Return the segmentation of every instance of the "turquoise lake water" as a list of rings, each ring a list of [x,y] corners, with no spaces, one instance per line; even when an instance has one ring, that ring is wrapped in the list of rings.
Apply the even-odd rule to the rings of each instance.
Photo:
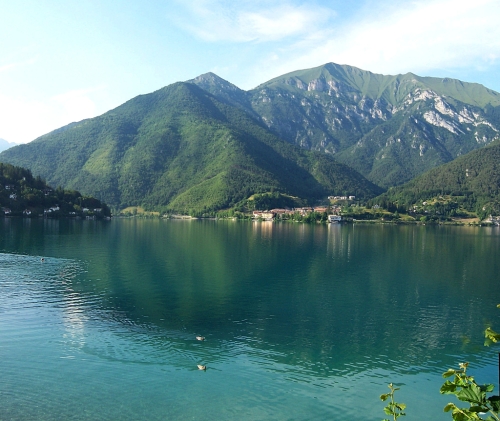
[[[480,383],[494,382],[498,394],[498,347],[484,348],[482,332],[489,323],[500,331],[500,259],[500,229],[481,227],[333,225],[329,226],[268,222],[144,220],[125,219],[108,221],[32,220],[0,218],[0,420],[380,420],[385,417],[379,395],[387,392],[390,381],[401,387],[397,400],[408,404],[406,420],[450,420],[442,409],[453,397],[440,395],[441,373],[463,361],[471,362],[470,371]],[[198,371],[197,364],[207,365],[207,371]],[[197,341],[195,335],[205,335],[206,341]]]

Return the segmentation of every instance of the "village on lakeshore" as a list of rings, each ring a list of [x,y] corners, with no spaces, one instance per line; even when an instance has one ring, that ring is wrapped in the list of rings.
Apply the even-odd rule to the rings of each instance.
[[[332,223],[341,222],[342,220],[341,212],[342,208],[340,205],[334,205],[332,206],[305,207],[289,209],[283,208],[278,208],[264,211],[258,210],[253,211],[252,216],[253,219],[272,220],[286,216],[299,215],[303,217],[308,215],[314,212],[320,214],[327,214],[328,222]]]
[[[336,196],[332,195],[327,197],[331,204],[327,206],[325,205],[310,207],[284,208],[276,208],[269,210],[254,210],[252,214],[252,219],[257,220],[266,220],[268,221],[278,219],[293,219],[294,216],[305,217],[309,216],[313,213],[323,216],[322,220],[325,222],[334,223],[339,223],[343,220],[341,215],[342,207],[338,202],[343,201],[344,203],[348,201],[354,201],[357,197],[353,195]]]

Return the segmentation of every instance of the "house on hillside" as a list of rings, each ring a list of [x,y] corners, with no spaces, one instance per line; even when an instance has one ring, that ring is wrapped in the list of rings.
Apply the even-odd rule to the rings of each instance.
[[[275,218],[276,214],[274,212],[270,211],[253,211],[253,213],[252,217],[255,219],[271,220]]]
[[[300,214],[300,215],[305,216],[314,211],[315,210],[311,207],[303,207],[301,208],[295,208],[294,210]]]
[[[322,207],[316,207],[315,206],[314,211],[318,213],[328,212],[328,208],[324,206],[320,206]]]
[[[491,223],[497,226],[500,226],[500,216],[494,216],[490,215],[485,221],[486,222]]]

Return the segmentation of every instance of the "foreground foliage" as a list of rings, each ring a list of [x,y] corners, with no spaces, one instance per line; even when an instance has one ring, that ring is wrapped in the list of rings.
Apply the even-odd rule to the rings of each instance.
[[[478,385],[473,377],[467,374],[468,363],[461,363],[458,370],[450,369],[442,375],[445,378],[451,378],[451,380],[447,380],[440,389],[440,393],[445,394],[454,394],[460,401],[469,403],[469,407],[461,408],[453,403],[448,403],[443,410],[451,413],[453,420],[458,421],[477,420],[496,421],[500,420],[499,416],[500,412],[500,396],[494,396],[487,397],[487,393],[494,391],[494,385],[490,384]],[[481,415],[489,413],[488,418],[482,418]]]
[[[386,394],[382,394],[379,398],[383,401],[390,399],[388,405],[384,408],[384,412],[388,415],[392,416],[393,420],[396,421],[400,416],[404,416],[407,414],[403,412],[406,408],[406,405],[403,403],[399,403],[395,402],[394,397],[394,393],[400,388],[395,388],[391,382],[388,386],[390,390],[390,392]],[[382,421],[390,421],[386,419]]]

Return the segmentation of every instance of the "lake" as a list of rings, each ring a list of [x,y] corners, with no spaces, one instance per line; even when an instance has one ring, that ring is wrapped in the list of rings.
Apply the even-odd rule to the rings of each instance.
[[[498,394],[498,347],[483,347],[483,330],[490,323],[500,331],[500,258],[500,228],[481,227],[369,225],[316,225],[246,221],[117,219],[112,221],[58,220],[0,218],[0,420],[382,420],[385,416],[379,395],[388,392],[387,384],[393,382],[400,387],[395,400],[408,404],[406,420],[451,420],[442,408],[455,398],[439,394],[443,372],[467,360],[479,383],[494,383]],[[197,364],[207,365],[206,371],[198,370]]]

